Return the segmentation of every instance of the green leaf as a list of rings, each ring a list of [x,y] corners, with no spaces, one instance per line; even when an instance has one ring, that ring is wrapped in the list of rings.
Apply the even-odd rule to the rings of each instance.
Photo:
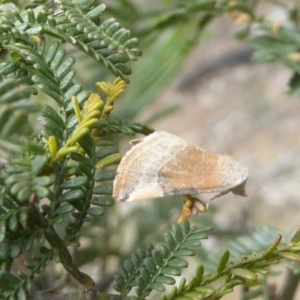
[[[79,176],[75,177],[69,178],[68,179],[64,181],[62,185],[61,184],[62,189],[76,189],[85,185],[87,181],[87,178],[84,176]]]
[[[124,268],[120,267],[119,266],[118,273],[117,277],[121,276],[123,278],[121,279],[122,281],[124,285],[124,279],[128,279],[129,278],[129,274],[128,273]]]
[[[172,226],[174,234],[174,236],[176,240],[176,241],[181,242],[183,239],[183,234],[182,229],[180,225],[176,223],[175,222]]]
[[[91,19],[95,19],[101,16],[105,10],[106,9],[106,5],[105,4],[101,4],[91,10],[87,13],[87,17]]]
[[[49,89],[48,83],[50,82],[47,82],[47,84],[38,84],[38,87],[46,94],[58,103],[58,104],[62,105],[63,104],[63,100],[61,99],[61,95],[50,88]],[[58,125],[57,128],[59,128]]]
[[[1,96],[0,103],[9,103],[11,108],[15,105],[17,106],[19,102],[23,102],[26,101],[26,102],[31,104],[31,106],[34,102],[28,99],[24,99],[29,97],[31,93],[35,92],[26,86],[24,86],[20,85],[20,82],[14,82],[7,80],[2,82],[3,86],[0,86],[0,90]]]
[[[11,188],[10,190],[11,194],[16,196],[26,184],[26,182],[22,181],[15,183]]]
[[[48,176],[39,176],[41,177],[36,177],[33,179],[33,183],[36,185],[43,186],[49,186],[53,184],[53,180],[55,179]]]
[[[80,199],[84,197],[84,194],[82,190],[80,189],[76,189],[68,191],[63,194],[62,194],[58,200],[60,202],[70,202],[75,200]]]
[[[144,282],[146,282],[146,283],[150,281],[151,280],[151,276],[149,271],[147,269],[143,268],[141,271],[141,276]]]
[[[159,245],[161,252],[164,258],[167,258],[169,256],[170,252],[170,251],[166,245],[160,244],[162,245]]]
[[[179,246],[180,249],[185,249],[191,247],[198,246],[202,245],[201,244],[200,240],[193,240],[184,242],[181,244]]]
[[[134,265],[139,265],[141,261],[139,257],[134,253],[132,253],[131,256],[131,260]]]
[[[108,166],[114,165],[118,163],[119,163],[122,158],[121,154],[119,153],[115,153],[101,159],[97,162],[96,166],[98,169],[102,169]]]
[[[113,54],[106,57],[110,62],[114,64],[121,63],[125,63],[129,61],[129,57],[127,55],[116,53],[117,54]]]
[[[156,279],[156,283],[159,283],[171,285],[175,284],[176,280],[175,282],[175,279],[169,276],[160,276]]]
[[[46,215],[47,214],[51,214],[52,208],[51,209],[50,205],[46,204],[44,204],[43,203],[42,208]]]
[[[188,267],[188,265],[187,261],[184,260],[179,258],[174,258],[167,262],[167,266],[170,267],[179,268],[183,268]]]
[[[43,11],[40,11],[37,15],[36,19],[39,24],[45,24],[47,21],[47,14],[45,10],[41,10]]]
[[[93,168],[93,164],[91,160],[84,156],[78,153],[74,152],[73,151],[70,155],[70,158],[73,160],[80,162],[84,165],[86,165],[89,169]]]
[[[80,84],[76,84],[72,86],[65,92],[65,97],[66,101],[70,101],[73,96],[75,96],[82,91],[82,86]]]
[[[21,254],[23,246],[23,239],[19,238],[20,239],[15,240],[11,248],[10,253],[11,258],[16,258]]]
[[[150,288],[156,290],[160,292],[164,292],[165,290],[165,288],[163,284],[159,283],[152,283],[150,286]]]
[[[113,287],[117,292],[121,292],[122,289],[120,284],[115,283],[114,285],[113,283]]]
[[[26,99],[27,100],[22,100],[15,102],[14,103],[10,105],[10,108],[14,110],[23,110],[27,112],[28,113],[35,113],[39,112],[39,103],[35,101],[28,100]]]
[[[44,246],[41,246],[39,249],[39,251],[43,254],[47,254],[51,252],[52,251],[48,248]]]
[[[166,267],[162,269],[161,272],[162,274],[175,276],[179,276],[181,275],[181,271],[177,268],[170,267]]]
[[[132,38],[128,40],[127,40],[124,45],[124,47],[133,48],[137,47],[139,43],[139,42],[137,38]]]
[[[83,149],[89,157],[93,157],[93,149],[92,144],[93,146],[93,141],[90,135],[88,134],[84,136],[78,141],[78,142]]]
[[[18,288],[17,299],[20,300],[24,300],[28,299],[26,293],[26,291],[21,287]]]
[[[212,294],[216,291],[215,289],[211,287],[206,285],[207,286],[200,286],[195,288],[196,291],[204,294]]]
[[[9,199],[5,197],[3,200],[3,206],[9,209],[16,209],[18,207],[14,202]]]
[[[123,270],[123,272],[119,272],[115,277],[115,280],[118,284],[123,285],[124,285],[125,281],[126,280],[123,280],[128,278],[128,275],[125,270],[121,268],[121,269],[118,270],[121,271]]]
[[[78,211],[82,212],[84,210],[84,206],[83,202],[79,199],[75,199],[71,201],[70,200],[70,204],[74,206]],[[60,218],[62,221],[61,217]]]
[[[49,118],[44,116],[40,116],[38,119],[38,122],[42,125],[43,125],[48,136],[49,135],[54,135],[57,139],[62,140],[63,140],[63,130],[59,125],[58,127],[58,123],[53,120]]]
[[[147,257],[146,257],[143,262],[143,265],[148,269],[151,274],[154,274],[157,270],[155,265],[151,259]]]
[[[75,71],[74,70],[70,70],[65,74],[64,74],[60,81],[60,89],[63,90],[67,88],[68,86],[72,84],[72,81],[75,75]]]
[[[10,77],[12,78],[7,78],[7,79],[0,82],[0,91],[1,95],[5,94],[5,93],[9,92],[14,89],[20,84],[18,80],[16,78]],[[13,64],[9,64],[5,66],[10,68],[9,73],[11,73],[17,70],[17,65]],[[4,75],[9,75],[4,73],[3,74],[3,70],[1,73]],[[4,101],[3,100],[2,96],[0,101]],[[28,93],[27,98],[29,95]]]
[[[129,273],[133,272],[134,268],[134,266],[131,261],[130,259],[126,259],[123,264],[125,270]]]
[[[53,223],[56,224],[61,224],[63,221],[63,219],[61,215],[56,215],[56,216],[52,218]],[[80,207],[77,209],[81,211],[83,210],[83,206],[81,203],[81,206],[80,205],[80,204],[77,206],[80,206]],[[77,208],[77,207],[75,204],[74,206],[74,202],[76,203],[76,201],[73,202],[72,203],[75,208]]]
[[[102,216],[104,214],[104,210],[102,208],[98,207],[90,207],[87,211],[88,214],[94,216]]]
[[[173,250],[176,246],[176,242],[173,236],[170,232],[167,232],[165,235],[165,239],[170,249]]]
[[[55,70],[60,64],[63,60],[65,56],[66,52],[64,49],[60,48],[58,48],[54,54],[54,55],[51,60],[50,64],[50,68],[53,70]]]
[[[262,51],[255,51],[252,57],[252,61],[254,61],[256,63],[265,63],[274,61],[275,58],[274,54],[269,52],[270,51],[266,51],[260,50]]]
[[[73,2],[74,4],[79,6],[82,11],[87,11],[93,6],[94,2],[93,0],[73,0]]]
[[[45,242],[45,237],[43,232],[42,232],[38,233],[38,234],[36,238],[39,243],[42,244]]]
[[[51,43],[46,51],[46,53],[44,57],[45,61],[47,64],[51,63],[52,59],[53,60],[58,49],[60,44],[56,41]]]
[[[206,234],[207,232],[212,230],[212,228],[210,227],[201,227],[193,226],[191,229],[192,234],[195,235],[197,234],[199,238],[203,239],[207,238],[207,234]]]
[[[8,78],[5,80],[3,80],[1,85],[0,86],[0,92],[1,94],[5,94],[8,90],[9,91],[19,85],[19,81],[15,78],[11,77],[12,78]],[[2,64],[0,68],[0,74],[7,76],[8,75],[15,72],[17,69],[18,71],[18,64],[6,62]]]
[[[47,197],[51,194],[49,189],[47,187],[41,186],[35,186],[34,189],[34,191],[37,197],[40,199]]]
[[[130,75],[132,71],[130,67],[129,66],[122,63],[119,63],[115,65],[117,68],[118,69],[124,74],[126,75]]]
[[[239,268],[235,268],[231,270],[231,274],[251,281],[256,282],[258,278],[258,275],[251,271],[247,269]]]
[[[75,58],[71,57],[69,57],[63,61],[64,62],[60,64],[56,71],[56,76],[58,77],[62,76],[68,72],[73,64],[75,63]]]
[[[196,270],[196,274],[195,278],[197,283],[200,284],[202,282],[204,273],[204,267],[202,265],[198,265]]]
[[[24,243],[23,247],[24,251],[27,251],[31,249],[33,245],[35,238],[32,234],[31,236],[30,236],[24,240]]]
[[[190,224],[188,220],[187,220],[182,224],[182,228],[184,233],[185,234],[189,233],[190,229]]]
[[[9,272],[2,271],[1,273],[0,271],[0,289],[2,293],[6,291],[11,291],[15,289],[15,287],[19,285],[20,281],[21,280],[17,277],[13,275]]]
[[[1,220],[0,225],[0,244],[4,241],[6,232],[6,224],[5,220]]]
[[[2,259],[6,259],[6,257],[8,253],[9,247],[7,242],[6,241],[2,241],[0,244],[0,258]],[[0,287],[1,289],[1,285],[0,283]],[[1,271],[0,273],[1,275]]]
[[[268,51],[271,53],[279,53],[286,54],[292,52],[297,51],[297,46],[284,42],[280,39],[266,35],[261,35],[251,40],[251,45],[256,49],[263,51]]]
[[[99,147],[115,146],[115,143],[113,141],[101,139],[97,141],[95,141],[95,145]]]
[[[31,131],[31,127],[29,127],[27,113],[18,110],[13,113],[14,114],[10,113],[10,117],[3,127],[1,129],[1,133],[3,137],[8,137],[15,134],[17,132],[21,133],[22,131],[27,133],[28,135]]]
[[[37,26],[35,26],[30,28],[26,30],[26,33],[30,35],[35,35],[40,34],[40,33],[43,29],[43,27],[39,25]]]
[[[181,256],[193,256],[197,253],[194,250],[190,249],[183,249],[181,250],[176,250],[178,251],[174,252],[174,256],[176,257]]]
[[[101,184],[103,185],[99,185],[95,187],[94,186],[93,193],[93,194],[108,195],[112,195],[113,189],[113,188],[112,184]]]
[[[164,261],[163,262],[163,257],[161,253],[161,252],[156,249],[152,252],[152,256],[154,263],[155,261],[155,264],[161,267],[162,266]]]
[[[203,235],[202,233],[194,233],[191,235],[186,237],[185,240],[185,241],[189,242],[187,241],[197,241],[202,239],[206,239],[207,237],[207,235]]]
[[[109,207],[114,205],[115,203],[114,199],[113,197],[105,196],[103,197],[96,197],[92,199],[91,204],[100,206]]]
[[[225,250],[223,254],[222,255],[221,260],[220,258],[218,266],[217,268],[217,272],[220,273],[224,270],[230,257],[230,254],[229,250]]]
[[[42,115],[55,122],[59,127],[64,128],[65,128],[65,124],[61,117],[54,108],[46,104],[45,103],[42,107],[41,111]]]
[[[99,172],[95,175],[95,181],[105,181],[112,180],[114,179],[116,175],[116,171],[114,170],[109,170],[105,171]]]
[[[74,207],[67,202],[66,202],[57,209],[55,211],[56,214],[64,214],[69,213],[74,211]]]
[[[12,213],[10,217],[8,222],[8,226],[11,231],[15,231],[17,229],[18,225],[18,219],[16,214],[14,213]]]
[[[99,160],[107,156],[115,153],[119,153],[119,151],[118,147],[114,146],[107,146],[109,147],[105,147],[96,152],[95,155],[97,159],[98,160]]]
[[[186,295],[183,296],[187,297],[190,297],[190,299],[205,299],[204,297],[205,295],[199,292],[195,291],[190,291],[184,294]]]
[[[290,90],[289,93],[294,96],[297,97],[300,95],[300,74],[298,72],[294,72],[293,76],[290,78],[289,83]]]

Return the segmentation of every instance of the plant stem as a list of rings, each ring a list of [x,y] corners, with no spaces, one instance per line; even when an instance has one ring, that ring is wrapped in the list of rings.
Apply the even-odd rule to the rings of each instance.
[[[292,269],[288,269],[287,272],[285,279],[284,285],[280,295],[278,296],[278,300],[292,300],[294,296],[298,286],[300,278],[300,274],[298,274],[294,273]]]
[[[31,204],[30,209],[34,217],[35,223],[36,221],[37,226],[44,229],[44,235],[46,239],[50,245],[53,250],[58,251],[59,257],[60,257],[60,261],[68,273],[89,291],[93,290],[95,288],[95,284],[90,276],[80,271],[74,263],[70,254],[63,241],[59,236],[55,230],[52,225],[49,225],[47,220],[40,212],[36,204]]]

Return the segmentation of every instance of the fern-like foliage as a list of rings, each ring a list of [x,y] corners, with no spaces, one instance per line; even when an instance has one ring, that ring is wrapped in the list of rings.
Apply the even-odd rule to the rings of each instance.
[[[173,288],[171,292],[167,295],[163,296],[162,300],[181,299],[191,300],[198,299],[211,299],[215,300],[220,299],[227,293],[231,293],[234,287],[238,285],[244,285],[251,287],[270,272],[270,266],[276,264],[283,259],[287,259],[292,262],[299,261],[299,240],[293,240],[288,243],[281,243],[283,237],[272,228],[264,227],[247,237],[240,237],[230,241],[230,250],[225,250],[218,260],[214,257],[209,257],[209,267],[205,270],[206,261],[204,264],[197,267],[195,276],[188,281],[183,278],[178,286]],[[262,295],[263,289],[255,291],[256,296]],[[219,281],[218,287],[211,283]],[[269,246],[272,240],[274,245]]]
[[[31,63],[33,68],[38,69],[46,66],[43,64],[33,66],[42,62],[36,58],[44,52],[45,46],[42,35],[50,35],[69,43],[80,50],[103,64],[114,74],[128,81],[126,75],[131,74],[131,69],[126,63],[130,60],[135,60],[142,54],[136,47],[139,40],[130,37],[130,31],[121,27],[119,23],[113,18],[107,20],[98,25],[101,16],[105,10],[105,5],[103,4],[93,7],[94,1],[57,1],[61,9],[59,13],[42,5],[32,9],[30,8],[25,12],[20,13],[16,8],[2,6],[0,29],[2,33],[0,40],[4,48],[14,54],[13,59],[16,64],[5,67],[16,70],[20,60],[24,60]],[[55,59],[51,54],[58,49],[53,49],[48,55],[46,61],[51,62],[54,70],[64,57],[64,53],[61,49]],[[59,69],[57,76],[67,75],[64,73],[68,67],[74,63],[70,57],[69,60]],[[31,81],[24,73],[24,80]],[[50,75],[45,71],[44,76]],[[15,41],[13,46],[11,40]],[[70,73],[68,77],[72,77]]]
[[[1,157],[7,157],[9,153],[17,153],[22,150],[20,137],[24,135],[30,135],[33,131],[33,129],[29,122],[28,116],[33,113],[37,112],[41,106],[37,102],[27,99],[35,90],[25,85],[21,85],[18,79],[14,77],[0,80],[0,151]],[[25,143],[29,146],[29,140]]]
[[[116,174],[112,171],[104,171],[105,167],[118,163],[121,158],[118,147],[108,140],[101,139],[104,132],[95,128],[100,120],[105,121],[112,110],[114,101],[124,92],[131,69],[126,63],[130,60],[135,60],[141,53],[136,47],[138,39],[130,38],[130,32],[122,27],[112,18],[101,23],[100,17],[105,9],[105,5],[94,6],[93,1],[58,1],[59,10],[50,8],[46,5],[33,6],[25,11],[20,11],[12,4],[4,4],[0,6],[0,15],[1,47],[5,59],[0,60],[0,124],[0,142],[1,156],[9,158],[14,151],[16,158],[7,162],[1,172],[0,181],[0,262],[2,272],[0,276],[0,291],[5,299],[26,299],[32,291],[32,280],[38,276],[51,261],[60,261],[64,268],[90,292],[94,290],[93,280],[86,274],[80,272],[73,262],[67,247],[78,247],[82,226],[92,218],[103,215],[105,208],[114,205],[111,182]],[[99,62],[120,77],[112,83],[101,83],[106,99],[88,91],[74,81],[75,72],[73,68],[76,61],[74,57],[69,56],[61,43],[68,43]],[[13,261],[25,252],[31,253],[32,259],[27,266],[28,272],[17,276],[9,274]],[[56,107],[46,104],[42,105],[28,98],[37,95],[38,91],[42,91],[56,103]],[[29,113],[38,113],[42,129],[38,138],[30,124]],[[118,132],[124,131],[122,124],[115,124],[114,130]],[[65,227],[59,235],[56,230],[63,222]],[[142,132],[136,123],[131,132]],[[146,133],[150,131],[146,126],[142,127]],[[16,154],[23,152],[21,156]]]
[[[112,182],[116,173],[113,165],[118,164],[122,156],[117,145],[110,138],[111,134],[119,133],[128,135],[152,133],[153,129],[143,125],[112,117],[111,113],[120,96],[124,93],[131,69],[128,63],[137,59],[142,53],[137,47],[138,41],[113,18],[105,18],[105,4],[98,5],[91,0],[58,0],[54,2],[32,1],[24,11],[10,3],[0,4],[0,156],[6,161],[0,167],[0,299],[33,299],[36,294],[32,282],[53,262],[61,263],[64,269],[84,287],[84,297],[94,299],[98,291],[92,278],[79,270],[73,261],[69,248],[80,246],[80,238],[83,225],[94,218],[103,216],[114,203],[112,195]],[[256,282],[259,274],[267,274],[269,266],[283,259],[299,260],[299,241],[294,241],[281,246],[279,236],[270,248],[267,243],[254,242],[261,248],[247,247],[252,250],[249,254],[243,246],[249,242],[245,239],[235,243],[230,251],[225,251],[219,261],[211,264],[212,274],[205,274],[205,263],[197,269],[195,277],[187,283],[185,279],[164,299],[219,299],[237,285]],[[183,226],[173,225],[173,232],[165,235],[166,243],[156,248],[151,244],[146,250],[138,250],[125,260],[116,277],[115,289],[120,293],[110,298],[127,297],[134,287],[137,298],[144,299],[154,290],[161,292],[165,291],[165,285],[175,285],[175,279],[188,264],[183,257],[196,255],[192,247],[197,247],[208,232],[207,228],[191,227],[187,221]],[[250,32],[250,22],[256,19],[253,11],[258,1],[234,1],[197,0],[193,1],[181,1],[172,13],[162,14],[144,33],[187,20],[198,13],[200,30],[219,14],[235,12],[247,22],[241,35]],[[299,93],[299,58],[296,54],[300,40],[297,28],[275,27],[271,22],[260,22],[261,28],[265,34],[253,40],[253,44],[258,50],[255,58],[268,62],[279,60],[296,72],[290,84]],[[101,89],[101,95],[87,89],[75,81],[75,70],[76,58],[69,55],[70,48],[75,48],[100,66],[111,71],[117,78],[111,82],[99,82],[95,85]],[[15,274],[11,271],[14,261],[23,255],[27,267],[26,272]],[[38,113],[38,120],[42,128],[38,135],[31,121],[32,113]],[[146,84],[152,86],[158,80],[153,71]],[[225,282],[218,287],[212,287],[213,282],[225,277]],[[174,60],[178,54],[173,50]],[[168,64],[161,64],[167,70]],[[168,62],[165,55],[163,61]]]
[[[300,57],[298,49],[299,49],[300,41],[299,27],[292,28],[286,25],[274,23],[269,21],[265,21],[260,24],[260,27],[264,34],[252,40],[252,44],[256,51],[253,57],[254,62],[265,63],[276,62],[286,66],[293,71],[293,75],[290,80],[289,85],[290,89],[289,93],[294,96],[298,97],[300,94]]]
[[[147,135],[154,132],[155,131],[151,128],[140,123],[132,123],[128,120],[120,119],[116,117],[110,117],[109,119],[105,121],[101,121],[96,124],[95,127],[101,129],[102,134],[105,135],[109,135],[115,133],[123,133],[123,134],[131,136],[137,133],[141,133],[145,135]]]
[[[263,277],[269,274],[271,266],[284,259],[294,262],[299,261],[299,239],[293,239],[287,243],[282,243],[282,236],[273,229],[265,227],[246,237],[240,237],[230,242],[230,250],[224,250],[219,259],[215,259],[217,255],[210,255],[208,267],[206,262],[196,268],[195,276],[188,280],[183,277],[177,286],[172,288],[169,294],[162,296],[162,300],[184,300],[207,299],[216,300],[231,292],[235,286],[244,285],[251,287]],[[138,299],[144,299],[154,290],[161,292],[165,292],[165,285],[175,285],[174,276],[180,276],[182,268],[188,267],[188,263],[181,256],[195,256],[193,247],[201,245],[200,241],[205,238],[209,228],[193,227],[187,222],[182,225],[174,224],[172,233],[168,232],[165,236],[167,245],[163,244],[156,248],[151,243],[146,250],[138,249],[136,253],[132,254],[130,259],[126,259],[116,275],[115,289],[123,296],[127,296],[133,287],[137,287],[135,292]],[[263,289],[252,292],[256,295],[262,295]]]
[[[165,284],[170,285],[175,284],[174,276],[181,276],[181,268],[185,268],[189,265],[186,260],[181,257],[186,256],[194,256],[195,252],[192,248],[201,245],[201,240],[207,238],[206,233],[211,229],[207,228],[190,227],[189,222],[185,222],[182,226],[175,224],[173,226],[173,232],[168,232],[165,234],[166,244],[162,244],[156,249],[151,243],[147,250],[139,249],[136,253],[132,254],[130,259],[126,259],[116,275],[116,283],[114,287],[122,296],[126,296],[134,286],[137,286],[136,294],[139,299],[144,299],[152,290],[156,290],[162,292],[165,290]]]

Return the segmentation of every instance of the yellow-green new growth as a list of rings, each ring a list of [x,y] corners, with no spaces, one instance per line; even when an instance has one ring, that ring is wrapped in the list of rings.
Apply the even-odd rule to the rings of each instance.
[[[78,142],[82,137],[89,133],[96,123],[97,124],[101,118],[101,120],[106,120],[113,109],[114,102],[119,96],[123,94],[126,88],[126,84],[125,81],[118,77],[114,82],[97,82],[96,85],[103,91],[106,96],[106,101],[104,102],[99,94],[95,93],[91,93],[88,99],[84,104],[82,109],[81,109],[77,99],[74,95],[72,99],[73,108],[78,122],[77,126],[62,148],[58,149],[56,138],[54,136],[50,136],[47,142],[48,144],[50,153],[54,162],[56,162],[73,152],[84,152]],[[99,168],[120,160],[119,154],[99,161],[97,167]],[[93,130],[94,139],[97,139],[98,134],[97,130]]]
[[[97,82],[96,85],[99,88],[104,92],[107,97],[106,98],[106,102],[102,112],[101,118],[102,120],[106,120],[113,109],[113,105],[115,100],[121,96],[124,92],[127,86],[125,81],[119,77],[114,80],[114,82]]]
[[[64,146],[57,151],[57,144],[56,140],[54,136],[50,136],[48,143],[50,152],[54,162],[58,161],[67,155],[73,152],[82,152],[82,149],[78,143],[79,140],[84,136],[89,133],[93,126],[98,122],[101,115],[101,110],[104,106],[104,102],[99,95],[95,93],[91,93],[88,99],[84,104],[82,111],[81,112],[80,106],[76,97],[74,95],[72,98],[73,108],[78,121],[78,124],[71,136],[66,142]]]

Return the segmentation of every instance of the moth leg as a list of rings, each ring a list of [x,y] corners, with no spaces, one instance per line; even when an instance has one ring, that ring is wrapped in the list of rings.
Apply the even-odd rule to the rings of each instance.
[[[133,146],[141,142],[142,142],[143,139],[134,139],[132,140],[131,141],[130,139],[129,144]]]
[[[185,195],[184,198],[184,202],[181,214],[177,222],[179,223],[183,223],[185,221],[191,216],[196,216],[199,212],[203,213],[207,212],[207,209],[208,205],[204,203],[199,199],[191,196],[192,195]]]

